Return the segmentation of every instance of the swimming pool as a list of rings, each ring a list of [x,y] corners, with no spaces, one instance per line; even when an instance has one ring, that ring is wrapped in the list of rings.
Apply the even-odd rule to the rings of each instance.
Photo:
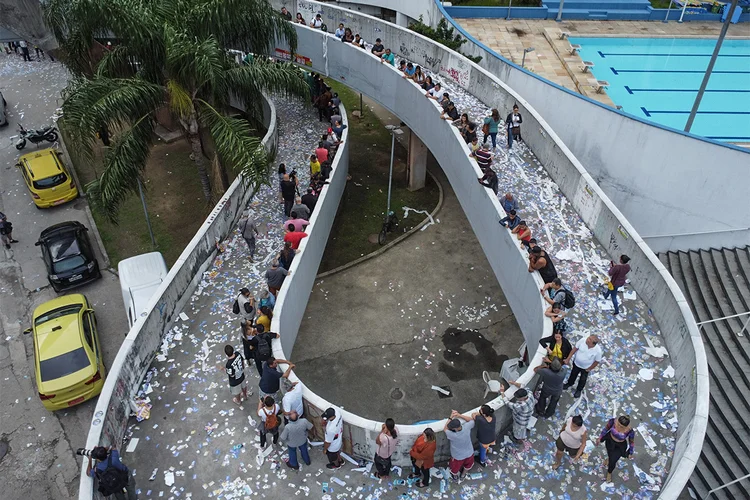
[[[683,131],[716,42],[714,39],[634,38],[599,38],[577,37],[569,39],[571,44],[579,44],[581,60],[594,62],[592,73],[597,79],[610,82],[607,93],[614,103],[630,114]],[[725,40],[723,44],[691,130],[695,134],[726,142],[750,142],[750,40]]]

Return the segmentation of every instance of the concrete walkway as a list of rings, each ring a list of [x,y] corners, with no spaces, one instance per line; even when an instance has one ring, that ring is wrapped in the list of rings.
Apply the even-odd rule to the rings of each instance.
[[[570,318],[572,343],[594,332],[600,336],[606,357],[601,366],[591,374],[585,395],[576,409],[571,393],[564,394],[554,418],[537,422],[528,441],[521,449],[500,440],[490,466],[462,485],[446,484],[441,495],[439,481],[425,491],[373,479],[353,471],[350,464],[333,474],[325,468],[320,448],[313,448],[313,466],[291,474],[281,462],[285,451],[278,446],[264,459],[258,459],[254,426],[256,409],[253,398],[241,408],[231,402],[224,373],[212,367],[224,360],[221,348],[227,341],[239,346],[237,319],[230,313],[233,294],[245,284],[257,291],[262,283],[260,274],[279,245],[281,215],[275,188],[264,188],[251,206],[269,229],[269,237],[260,241],[257,264],[250,264],[245,257],[246,247],[236,232],[227,242],[227,251],[215,260],[185,311],[189,319],[176,325],[166,336],[164,361],[155,361],[149,379],[153,407],[150,419],[132,426],[132,437],[140,439],[134,453],[124,453],[124,460],[135,469],[143,498],[244,498],[254,496],[281,498],[303,495],[318,498],[545,498],[652,498],[666,475],[675,441],[675,381],[669,377],[669,358],[657,359],[645,352],[649,344],[662,345],[658,329],[646,306],[629,291],[620,319],[613,319],[597,292],[609,258],[528,149],[522,142],[508,152],[500,148],[495,165],[500,172],[501,192],[512,191],[521,199],[521,212],[544,247],[556,258],[556,267],[578,299]],[[593,438],[612,414],[628,413],[639,428],[634,459],[619,462],[612,485],[602,483],[604,455],[600,447],[585,455],[581,464],[573,466],[566,460],[559,471],[551,471],[554,440],[567,411],[582,414]],[[293,103],[278,102],[280,125],[280,160],[303,157],[306,142],[319,126],[311,111]],[[487,114],[486,106],[449,83],[449,90],[459,109],[477,117]],[[635,474],[641,470],[656,483],[644,488]],[[320,336],[345,338],[352,333],[327,330]],[[348,381],[329,374],[330,386],[338,386]],[[250,385],[256,393],[257,378],[249,369]],[[392,408],[392,399],[377,401],[385,410]],[[209,358],[203,362],[202,343],[209,346]],[[412,361],[391,357],[391,366]],[[399,309],[381,312],[398,319]],[[387,289],[399,282],[377,284]],[[424,315],[431,312],[425,307],[416,312]],[[360,375],[348,371],[347,379]]]

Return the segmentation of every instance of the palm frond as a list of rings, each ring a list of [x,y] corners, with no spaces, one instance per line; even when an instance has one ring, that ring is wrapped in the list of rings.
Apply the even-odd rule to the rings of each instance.
[[[174,80],[168,80],[166,86],[169,97],[171,110],[179,117],[183,119],[187,118],[193,111],[192,99],[189,93],[179,83]]]
[[[168,40],[166,67],[167,73],[184,87],[192,89],[197,92],[205,86],[209,89],[215,89],[223,86],[223,82],[216,78],[230,65],[230,60],[225,50],[221,48],[217,40],[211,36],[203,40],[192,39],[186,36],[176,34]],[[222,88],[218,91],[228,92],[226,88]]]
[[[246,120],[230,117],[223,114],[203,100],[198,100],[200,121],[207,126],[214,142],[217,154],[224,165],[242,174],[245,181],[257,185],[267,180],[268,168],[268,159],[265,149],[260,140],[252,135],[252,130]]]
[[[87,193],[94,204],[95,208],[103,212],[112,222],[117,223],[119,206],[129,194],[137,191],[137,181],[141,176],[147,161],[152,143],[153,123],[149,116],[144,116],[129,129],[118,136],[111,147],[106,152],[104,158],[104,170],[100,178],[86,185]]]

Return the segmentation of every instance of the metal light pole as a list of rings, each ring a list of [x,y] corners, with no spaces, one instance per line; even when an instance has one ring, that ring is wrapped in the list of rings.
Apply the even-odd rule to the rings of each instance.
[[[662,22],[664,23],[668,23],[668,18],[671,10],[672,2],[673,4],[672,0],[670,0],[670,1],[667,12],[665,18]],[[687,0],[683,0],[685,1],[685,5],[687,5]]]
[[[141,181],[140,178],[137,180],[139,192],[142,203],[143,208],[146,221],[152,244],[152,248],[156,248],[156,243],[151,224],[147,208],[146,200],[145,199]]]
[[[532,47],[528,47],[530,48],[525,48],[523,52],[522,63],[522,68],[524,68],[526,54],[534,51],[535,49]]]
[[[564,4],[564,0],[560,0],[560,2],[559,7],[556,19],[556,22],[561,22],[562,18],[563,8]]]
[[[682,23],[683,21],[683,19],[687,5],[687,0],[685,0],[678,23]]]
[[[512,0],[509,0],[508,13],[506,19],[507,20],[511,20],[511,12]]]
[[[391,152],[389,172],[388,190],[387,197],[387,208],[384,221],[387,223],[390,212],[390,208],[392,187],[393,167],[394,163],[395,145],[395,136],[404,133],[401,129],[394,125],[386,125],[386,127],[390,132],[392,136]]]
[[[720,34],[700,87],[685,127],[684,131],[689,133],[692,126],[712,72],[717,58],[734,12],[739,0],[733,0],[727,16],[725,20]]]

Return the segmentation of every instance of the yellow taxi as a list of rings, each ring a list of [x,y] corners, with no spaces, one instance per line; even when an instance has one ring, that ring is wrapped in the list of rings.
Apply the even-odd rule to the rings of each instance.
[[[61,160],[61,154],[53,148],[47,148],[21,156],[16,165],[22,173],[25,182],[35,204],[39,208],[48,208],[59,205],[72,200],[78,196],[78,191],[73,179]]]
[[[44,303],[35,309],[33,315],[33,326],[25,333],[33,333],[36,380],[39,396],[44,406],[51,411],[67,408],[79,404],[100,394],[104,383],[105,368],[96,327],[96,319],[86,297],[81,294],[69,294]]]

